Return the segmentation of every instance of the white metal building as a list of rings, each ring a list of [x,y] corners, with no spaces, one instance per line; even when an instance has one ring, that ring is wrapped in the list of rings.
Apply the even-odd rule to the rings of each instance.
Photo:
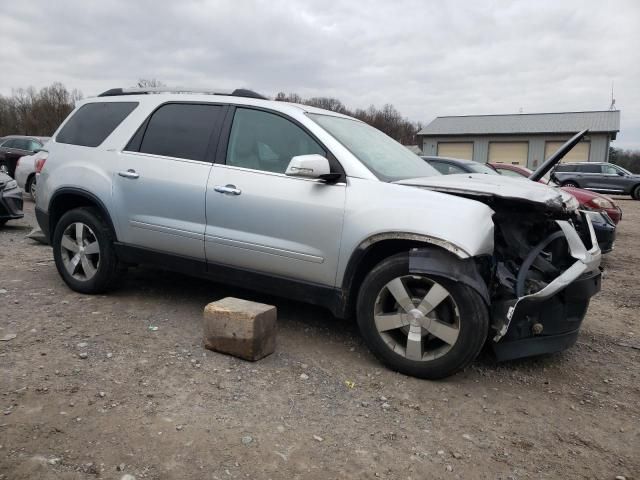
[[[480,162],[508,163],[535,168],[574,134],[588,127],[590,133],[566,156],[564,161],[585,161],[597,162],[608,161],[610,140],[615,139],[620,127],[620,111],[611,111],[599,111],[497,115],[457,116],[438,117],[417,134],[424,155],[433,155],[474,160]]]

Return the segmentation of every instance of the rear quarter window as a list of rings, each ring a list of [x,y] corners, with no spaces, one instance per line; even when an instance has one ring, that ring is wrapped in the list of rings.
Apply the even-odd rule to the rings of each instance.
[[[115,129],[137,106],[139,102],[97,102],[83,105],[65,124],[56,137],[56,142],[89,147],[98,147]]]

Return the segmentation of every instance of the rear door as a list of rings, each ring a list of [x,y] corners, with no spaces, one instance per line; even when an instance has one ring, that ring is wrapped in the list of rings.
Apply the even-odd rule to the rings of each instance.
[[[257,109],[237,107],[224,130],[229,130],[227,146],[221,144],[216,161],[209,178],[206,206],[207,221],[205,246],[207,259],[213,266],[220,264],[332,287],[335,283],[344,213],[345,183],[328,184],[323,181],[285,176],[284,172],[293,156],[307,154],[319,154],[326,156],[330,153],[299,124],[279,114]],[[331,171],[341,170],[335,161]]]
[[[602,189],[603,183],[600,164],[590,164],[585,162],[584,164],[575,166],[578,173],[579,187],[588,189],[597,190]]]
[[[121,234],[119,240],[127,244],[192,258],[204,260],[205,208],[205,198],[207,182],[224,113],[227,107],[222,105],[189,103],[168,103],[160,106],[139,129],[119,158],[119,165],[113,175],[114,199]]]

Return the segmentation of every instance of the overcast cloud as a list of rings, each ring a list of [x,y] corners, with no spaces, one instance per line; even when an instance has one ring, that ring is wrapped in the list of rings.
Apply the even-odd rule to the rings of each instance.
[[[608,109],[613,81],[617,107],[622,111],[621,132],[613,146],[640,149],[640,1],[619,1],[368,1],[219,1],[49,0],[3,1],[0,10],[0,94],[10,94],[12,89],[32,85],[40,88],[57,80],[90,96],[116,86],[133,86],[138,78],[156,78],[170,85],[231,88],[246,86],[273,97],[279,91],[296,92],[304,96],[334,96],[351,108],[391,103],[411,120],[427,123],[441,115],[597,110]]]

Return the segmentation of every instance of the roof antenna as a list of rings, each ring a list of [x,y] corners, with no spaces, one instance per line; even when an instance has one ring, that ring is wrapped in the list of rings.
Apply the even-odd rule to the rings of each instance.
[[[614,83],[612,80],[611,95],[611,103],[609,109],[610,110],[615,110],[616,108],[615,104],[614,91]]]

